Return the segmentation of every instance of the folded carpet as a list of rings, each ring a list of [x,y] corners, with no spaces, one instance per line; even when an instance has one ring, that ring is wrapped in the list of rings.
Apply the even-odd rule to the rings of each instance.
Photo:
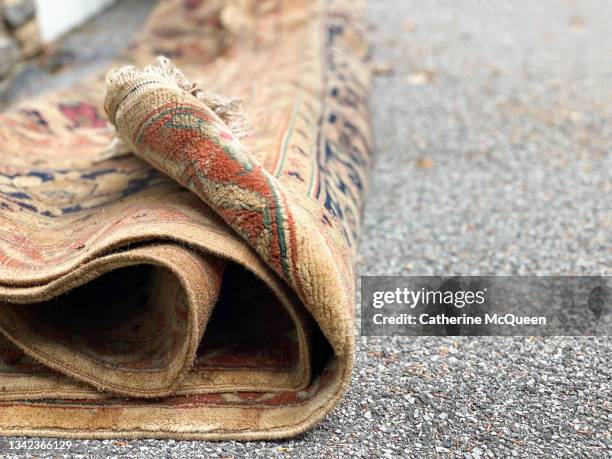
[[[70,88],[22,102],[0,116],[0,434],[93,438],[138,437],[197,439],[267,439],[293,436],[315,425],[338,403],[348,387],[354,358],[354,254],[371,147],[367,105],[369,76],[359,3],[352,0],[272,0],[268,1],[172,0],[161,2],[115,70]]]

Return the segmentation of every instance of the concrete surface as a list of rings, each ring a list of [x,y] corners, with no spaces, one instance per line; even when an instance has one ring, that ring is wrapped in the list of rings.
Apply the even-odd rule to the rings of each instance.
[[[400,0],[372,0],[369,7],[374,61],[380,75],[375,81],[372,106],[377,148],[364,220],[359,259],[360,274],[610,274],[612,257],[610,232],[612,72],[609,26],[612,2],[555,0],[495,2],[478,0]],[[75,441],[69,455],[79,457],[372,457],[459,457],[464,459],[494,457],[612,457],[611,338],[431,338],[359,338],[360,351],[352,388],[343,403],[321,424],[301,438],[279,442]]]

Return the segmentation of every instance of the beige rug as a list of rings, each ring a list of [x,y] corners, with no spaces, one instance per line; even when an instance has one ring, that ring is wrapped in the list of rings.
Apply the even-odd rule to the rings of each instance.
[[[129,51],[117,65],[132,64],[74,87],[19,104],[0,116],[0,433],[4,435],[45,435],[82,438],[141,437],[196,439],[270,439],[296,435],[315,425],[340,401],[349,383],[354,357],[354,256],[371,145],[367,103],[369,78],[359,2],[348,0],[277,0],[265,1],[173,0],[161,2]],[[155,63],[157,55],[171,58]]]

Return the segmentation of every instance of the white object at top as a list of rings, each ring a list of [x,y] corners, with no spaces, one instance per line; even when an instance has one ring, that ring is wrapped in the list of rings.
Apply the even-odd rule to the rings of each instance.
[[[68,31],[82,24],[89,19],[117,0],[35,0],[37,11],[37,18],[40,30],[41,36],[43,42],[48,42],[56,39]]]

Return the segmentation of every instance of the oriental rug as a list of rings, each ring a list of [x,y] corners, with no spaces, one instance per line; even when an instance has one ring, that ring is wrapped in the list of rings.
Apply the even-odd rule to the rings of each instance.
[[[341,399],[349,384],[354,358],[354,259],[371,145],[367,103],[369,76],[360,2],[349,0],[275,0],[269,1],[171,0],[160,2],[128,51],[117,60],[115,69],[70,88],[19,103],[0,115],[0,434],[87,438],[136,437],[188,439],[272,439],[297,435],[319,422]]]

